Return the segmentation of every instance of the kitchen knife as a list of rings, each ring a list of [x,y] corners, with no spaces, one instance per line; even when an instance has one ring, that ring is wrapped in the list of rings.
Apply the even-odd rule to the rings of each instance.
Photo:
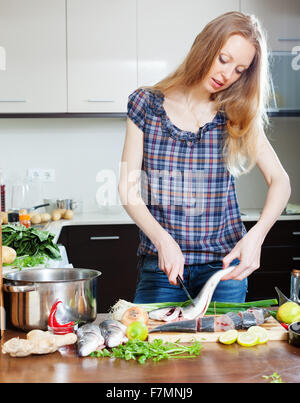
[[[195,306],[194,302],[188,291],[185,286],[182,279],[181,278],[179,274],[177,277],[177,280],[180,286],[183,290],[188,298],[188,300],[190,300],[193,305],[194,306]]]

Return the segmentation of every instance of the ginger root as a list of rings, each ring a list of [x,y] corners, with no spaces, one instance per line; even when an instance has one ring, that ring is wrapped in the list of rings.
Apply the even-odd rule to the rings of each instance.
[[[20,339],[16,337],[9,340],[3,345],[2,350],[3,354],[9,353],[12,357],[22,357],[27,356],[31,354],[46,354],[54,352],[60,347],[76,343],[77,339],[76,334],[72,333],[67,334],[63,335],[57,335],[53,334],[48,331],[44,331],[36,329],[31,331],[27,334],[26,339]]]

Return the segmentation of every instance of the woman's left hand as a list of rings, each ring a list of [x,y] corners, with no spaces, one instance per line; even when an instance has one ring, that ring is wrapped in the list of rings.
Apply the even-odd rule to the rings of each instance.
[[[223,269],[226,269],[234,259],[238,258],[240,262],[232,272],[222,278],[222,280],[230,280],[228,279],[242,280],[247,277],[253,272],[259,268],[260,264],[261,247],[264,239],[258,230],[254,226],[236,245],[231,251],[231,252],[224,257],[223,262]]]

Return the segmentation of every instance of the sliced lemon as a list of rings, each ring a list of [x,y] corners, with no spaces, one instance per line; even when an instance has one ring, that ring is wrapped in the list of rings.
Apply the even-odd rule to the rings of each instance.
[[[265,328],[258,326],[251,326],[247,331],[247,333],[257,335],[259,339],[258,344],[262,344],[266,343],[269,339],[269,335],[267,330]]]
[[[259,338],[255,333],[251,333],[245,332],[244,333],[240,333],[237,338],[237,343],[241,345],[241,346],[250,347],[255,345],[258,344],[259,340]]]
[[[228,344],[226,345],[233,344],[237,339],[238,335],[238,331],[234,329],[226,331],[220,335],[218,340],[223,344]]]

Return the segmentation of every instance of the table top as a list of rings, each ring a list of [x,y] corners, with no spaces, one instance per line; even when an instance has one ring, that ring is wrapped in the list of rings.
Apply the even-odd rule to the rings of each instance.
[[[290,383],[300,383],[300,349],[291,345],[286,341],[270,341],[265,344],[252,347],[243,347],[237,344],[225,345],[215,342],[203,342],[200,354],[197,358],[163,360],[157,363],[149,361],[142,365],[134,361],[127,361],[115,358],[77,357],[76,346],[66,346],[54,353],[43,355],[33,355],[21,358],[11,357],[7,354],[0,354],[0,383],[7,383],[13,382],[20,383],[119,383],[265,383],[271,382],[262,377],[266,375],[269,376],[276,372],[281,376],[283,382]],[[26,338],[26,333],[13,330],[6,330],[1,341],[1,347],[4,342],[13,337]]]

